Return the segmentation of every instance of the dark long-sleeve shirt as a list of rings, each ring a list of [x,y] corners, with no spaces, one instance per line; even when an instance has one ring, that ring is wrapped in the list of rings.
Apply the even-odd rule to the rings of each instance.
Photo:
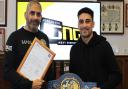
[[[86,44],[82,41],[81,37],[78,41],[74,46],[72,46],[70,54],[70,64],[69,68],[70,72],[74,73],[80,76],[83,81],[88,82],[97,82],[97,83],[101,88],[102,89],[113,89],[118,85],[121,80],[121,76],[122,77],[120,72],[119,67],[115,58],[112,48],[109,43],[108,43],[104,37],[97,35],[94,31],[93,36],[94,37],[90,40],[88,44]]]
[[[10,82],[12,86],[12,89],[31,89],[32,85],[32,81],[29,80],[24,78],[17,73],[16,71],[20,64],[23,58],[31,44],[34,38],[36,37],[40,40],[43,41],[49,48],[49,42],[48,38],[45,34],[40,31],[36,32],[38,33],[33,33],[26,30],[22,27],[22,28],[12,33],[9,37],[6,44],[5,63],[4,61],[4,78]],[[44,80],[46,81],[53,80],[55,76],[54,73],[55,73],[54,70],[54,61],[50,68]]]

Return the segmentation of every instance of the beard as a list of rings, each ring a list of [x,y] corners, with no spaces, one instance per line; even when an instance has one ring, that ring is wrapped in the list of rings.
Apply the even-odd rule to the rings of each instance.
[[[84,27],[80,28],[80,31],[81,37],[86,38],[90,37],[90,36],[92,32],[90,28],[88,27]]]
[[[38,20],[30,20],[28,23],[28,25],[29,29],[33,31],[37,31],[38,29],[38,25],[39,27],[40,21]]]

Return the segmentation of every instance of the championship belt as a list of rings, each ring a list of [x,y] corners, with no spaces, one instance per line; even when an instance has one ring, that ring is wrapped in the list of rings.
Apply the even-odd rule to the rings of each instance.
[[[48,85],[48,89],[86,89],[84,87],[84,83],[80,78],[80,77],[75,74],[71,73],[65,73],[65,74],[61,76],[58,80],[49,81]],[[89,89],[89,88],[88,87],[88,89]]]

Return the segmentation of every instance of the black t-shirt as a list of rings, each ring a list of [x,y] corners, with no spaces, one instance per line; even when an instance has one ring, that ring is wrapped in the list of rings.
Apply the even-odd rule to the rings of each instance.
[[[49,41],[47,35],[42,32],[38,30],[38,32],[37,33],[33,33],[26,30],[22,27],[22,28],[12,33],[9,37],[6,44],[5,62],[4,65],[4,75],[5,79],[9,80],[13,87],[13,89],[31,89],[32,83],[32,82],[26,79],[19,75],[16,71],[22,60],[27,51],[35,37],[42,41],[49,47]],[[49,80],[53,80],[55,76],[54,73],[55,73],[54,70],[54,64],[52,64],[44,80],[49,81]]]

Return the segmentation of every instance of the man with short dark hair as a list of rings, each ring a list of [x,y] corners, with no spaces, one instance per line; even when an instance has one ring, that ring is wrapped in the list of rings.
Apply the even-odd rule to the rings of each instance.
[[[93,87],[93,89],[115,89],[117,85],[121,82],[122,76],[120,72],[119,67],[115,58],[115,56],[113,52],[112,48],[109,43],[103,36],[97,35],[97,33],[96,32],[92,30],[95,24],[94,19],[93,20],[94,15],[93,11],[89,8],[85,7],[85,8],[80,9],[78,13],[78,27],[80,31],[80,37],[77,43],[76,44],[72,46],[70,53],[70,64],[69,69],[71,73],[74,73],[81,77],[81,79],[85,82],[95,82],[97,85],[97,87]]]

